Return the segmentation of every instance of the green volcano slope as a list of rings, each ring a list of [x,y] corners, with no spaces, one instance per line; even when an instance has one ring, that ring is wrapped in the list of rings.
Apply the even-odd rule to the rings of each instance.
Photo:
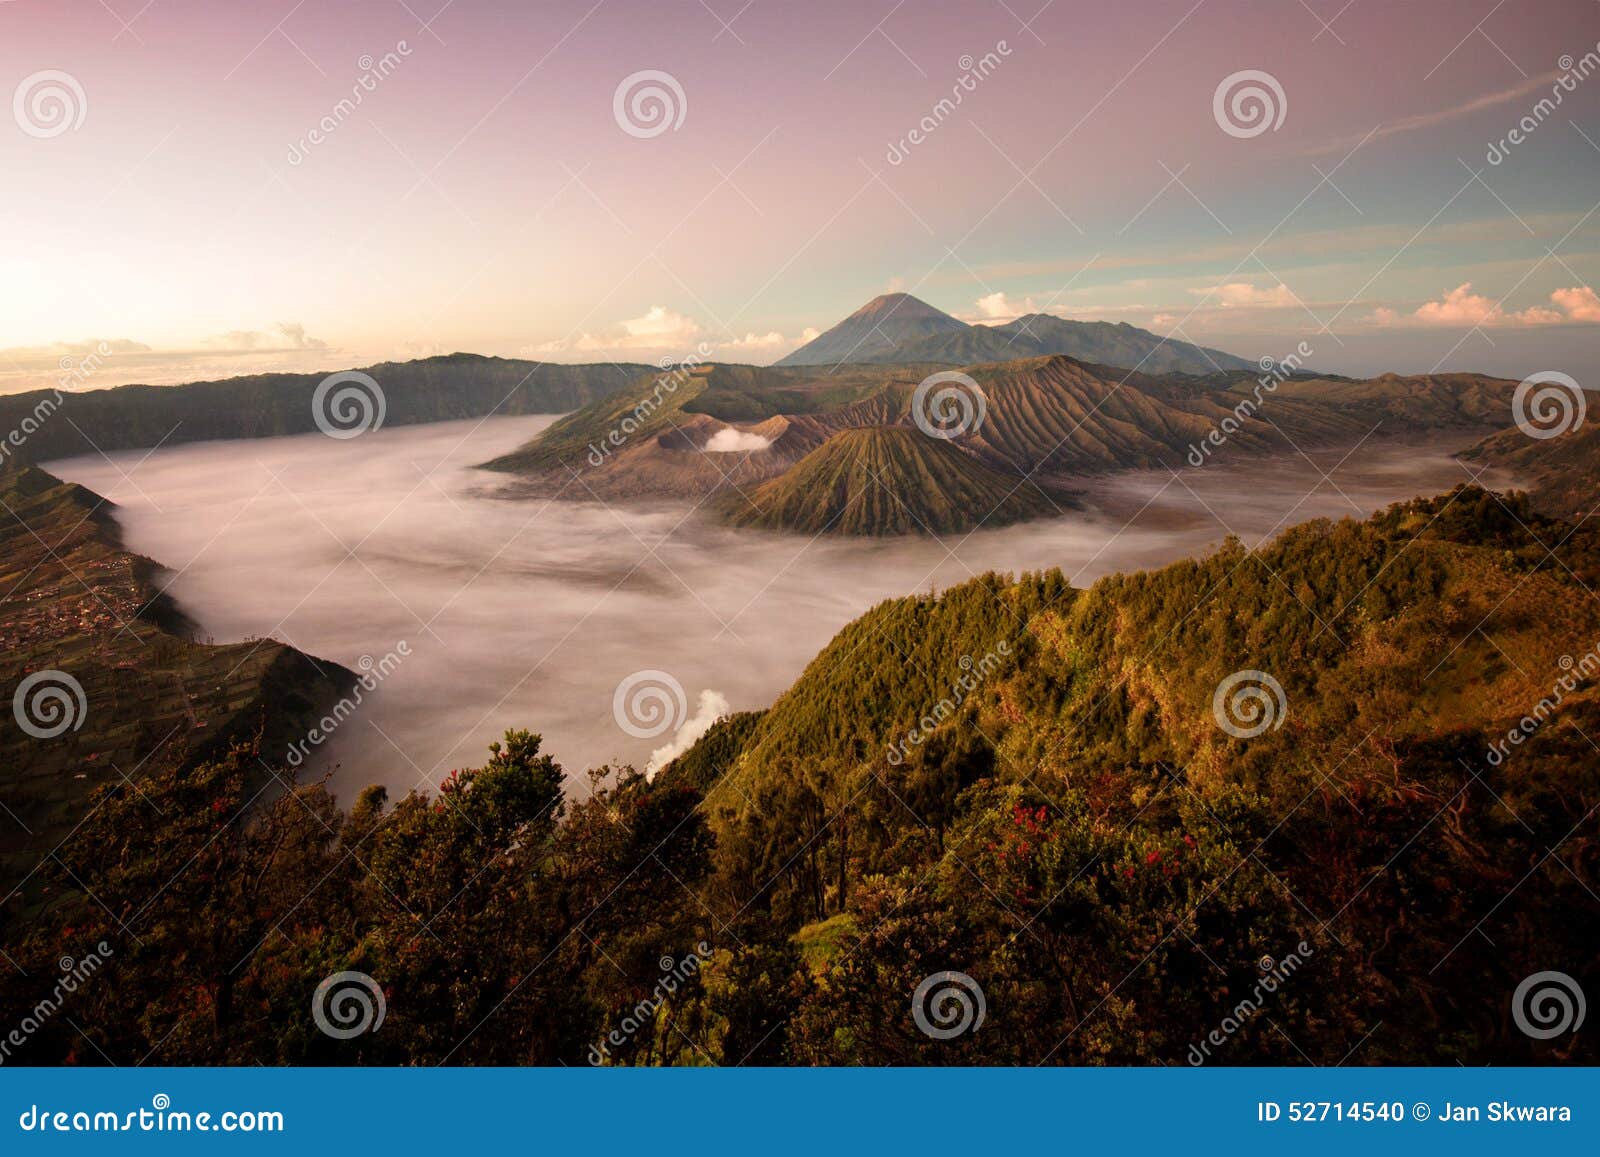
[[[1058,573],[984,577],[937,594],[886,601],[843,630],[766,712],[730,719],[656,779],[702,786],[717,841],[716,901],[752,929],[784,930],[816,979],[787,1028],[789,1058],[801,1063],[1179,1063],[1271,965],[1293,951],[1304,966],[1226,1052],[1232,1063],[1335,1063],[1358,1047],[1365,1064],[1594,1057],[1594,1044],[1568,1036],[1559,1047],[1530,1042],[1511,1021],[1510,995],[1522,978],[1546,968],[1591,969],[1600,935],[1600,750],[1600,599],[1600,531],[1541,518],[1524,499],[1467,488],[1398,505],[1365,522],[1307,522],[1253,553],[1232,542],[1213,556],[1071,589]],[[939,1055],[913,1033],[883,1031],[923,976],[957,968],[982,984],[994,1022]],[[1255,732],[1229,693],[1241,677],[1272,706]]]
[[[947,534],[1059,514],[1068,503],[1065,498],[1052,499],[1030,481],[998,474],[947,441],[931,437],[912,427],[855,428],[837,433],[779,477],[745,493],[724,496],[721,511],[733,525],[795,531],[806,534],[887,535],[914,533]]]

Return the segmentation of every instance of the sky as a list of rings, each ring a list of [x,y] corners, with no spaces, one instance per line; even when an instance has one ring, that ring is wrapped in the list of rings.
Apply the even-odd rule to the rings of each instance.
[[[0,390],[189,380],[274,369],[326,370],[458,350],[560,361],[655,361],[702,351],[721,360],[769,363],[881,292],[904,290],[969,321],[995,323],[1031,310],[1140,326],[1254,358],[1311,349],[1310,365],[1350,374],[1471,369],[1507,375],[1600,370],[1600,5],[1593,0],[1304,0],[1300,2],[935,0],[549,0],[536,4],[479,0],[8,0],[0,3],[0,96],[11,94],[11,117],[0,116]]]

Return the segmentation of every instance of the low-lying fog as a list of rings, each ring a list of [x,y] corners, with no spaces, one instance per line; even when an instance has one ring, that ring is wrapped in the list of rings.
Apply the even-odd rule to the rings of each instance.
[[[128,546],[172,568],[170,591],[209,636],[220,642],[270,635],[354,669],[406,645],[409,652],[349,721],[306,762],[317,773],[338,762],[333,784],[343,797],[374,781],[399,794],[481,761],[486,744],[508,727],[530,727],[573,775],[606,761],[644,765],[675,733],[635,736],[619,726],[612,707],[619,684],[637,671],[666,671],[684,690],[682,741],[716,712],[768,706],[845,623],[882,598],[956,584],[982,571],[1059,567],[1080,586],[1113,571],[1149,567],[1208,550],[1232,530],[1250,543],[1312,516],[1364,516],[1392,500],[1446,490],[1469,477],[1448,454],[1465,436],[1407,445],[1369,441],[1336,468],[1343,451],[1315,455],[1332,482],[1294,451],[1271,461],[1227,457],[1176,478],[1162,470],[1099,480],[1085,496],[1088,510],[1067,517],[938,541],[813,539],[721,528],[681,503],[639,507],[496,499],[503,478],[472,467],[527,440],[555,418],[519,417],[386,429],[341,442],[321,435],[203,444],[55,462],[47,468],[115,500]],[[628,719],[635,732],[650,732],[650,720],[636,713]],[[653,675],[634,685],[647,709]]]

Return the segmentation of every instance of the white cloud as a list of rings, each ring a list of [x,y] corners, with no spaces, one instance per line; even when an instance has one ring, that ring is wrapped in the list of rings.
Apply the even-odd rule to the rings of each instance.
[[[768,350],[779,348],[791,343],[779,331],[770,331],[765,334],[748,333],[742,338],[718,343],[718,348],[741,350],[747,349]]]
[[[759,434],[740,430],[730,426],[717,431],[708,441],[702,449],[712,453],[729,453],[759,451],[768,448],[771,444],[771,440]]]
[[[1573,322],[1600,322],[1600,297],[1589,285],[1574,288],[1558,289],[1551,294],[1551,300],[1563,309]]]
[[[1549,300],[1559,309],[1541,305],[1529,307],[1519,311],[1505,311],[1497,301],[1485,295],[1472,292],[1472,282],[1465,282],[1446,292],[1440,299],[1425,302],[1410,314],[1403,314],[1392,308],[1382,307],[1375,309],[1369,319],[1374,324],[1388,326],[1411,324],[1454,326],[1539,326],[1600,321],[1600,299],[1592,288],[1587,286],[1559,289],[1551,293]]]
[[[1216,299],[1223,308],[1279,308],[1299,304],[1294,294],[1282,283],[1271,289],[1264,289],[1247,282],[1231,282],[1213,286],[1192,288],[1187,291],[1194,295]]]
[[[694,320],[662,306],[653,306],[641,317],[623,320],[621,324],[629,339],[657,347],[677,344],[684,340],[697,337],[701,331],[699,325]]]
[[[1025,297],[1020,303],[1014,301],[1002,290],[978,298],[975,303],[976,312],[956,315],[962,320],[977,324],[1000,325],[1041,311],[1032,297]]]
[[[653,751],[646,766],[646,776],[652,776],[673,760],[686,751],[708,731],[713,724],[730,713],[730,704],[724,695],[712,689],[701,690],[695,714],[681,725],[667,744]]]
[[[1447,292],[1441,300],[1426,302],[1416,310],[1413,316],[1424,323],[1458,325],[1478,325],[1488,321],[1498,313],[1498,306],[1488,297],[1471,293],[1471,282],[1466,282]]]

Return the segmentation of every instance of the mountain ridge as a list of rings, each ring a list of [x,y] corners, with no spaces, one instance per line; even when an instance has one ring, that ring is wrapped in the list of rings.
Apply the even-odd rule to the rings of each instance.
[[[840,322],[774,364],[781,367],[858,363],[923,362],[961,365],[1060,354],[1088,362],[1153,373],[1207,373],[1256,368],[1254,363],[1224,352],[1161,336],[1125,323],[1083,322],[1035,312],[995,326],[966,323],[906,293],[877,296]]]

